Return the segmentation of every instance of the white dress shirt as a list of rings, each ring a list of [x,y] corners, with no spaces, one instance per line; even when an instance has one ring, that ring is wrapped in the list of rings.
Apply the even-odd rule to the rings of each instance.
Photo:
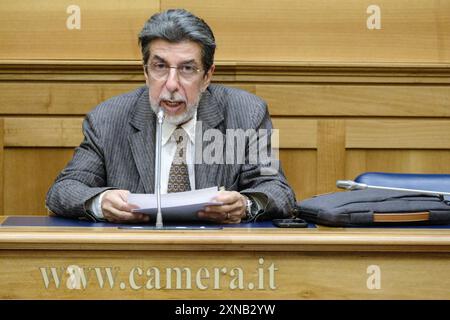
[[[175,139],[172,135],[177,126],[166,121],[162,124],[161,165],[161,193],[163,194],[167,193],[170,169],[176,152],[176,143]],[[188,170],[191,190],[195,190],[195,172],[194,167],[195,151],[195,147],[194,143],[195,141],[196,113],[192,119],[180,126],[186,131],[190,141],[187,144],[187,150],[186,159]],[[97,218],[102,219],[104,218],[101,206],[102,199],[106,191],[88,201],[86,205],[87,209],[91,211]]]

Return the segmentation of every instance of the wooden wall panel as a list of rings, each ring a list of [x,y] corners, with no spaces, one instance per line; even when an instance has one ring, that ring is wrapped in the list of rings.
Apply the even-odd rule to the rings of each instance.
[[[73,154],[73,148],[7,148],[4,153],[4,181],[5,185],[4,196],[4,215],[38,215],[47,214],[45,207],[45,196],[49,188],[59,173],[71,158]]]
[[[3,213],[4,205],[4,128],[4,121],[1,117],[0,120],[0,215],[4,214]]]
[[[298,200],[307,198],[317,194],[317,154],[316,150],[285,149],[280,151],[280,157],[281,165],[289,183],[295,192],[296,196]]]
[[[318,125],[316,120],[309,120],[288,118],[272,117],[273,125],[275,129],[279,130],[280,148],[301,149],[313,149],[317,148],[317,127]]]
[[[348,122],[346,128],[346,148],[375,148],[382,149],[386,148],[395,149],[450,149],[450,120],[379,120],[365,120]]]
[[[428,117],[450,117],[450,87],[439,85],[434,86],[402,85],[369,85],[361,84],[355,85],[341,84],[341,85],[321,83],[316,85],[301,84],[297,85],[288,84],[270,85],[256,85],[256,94],[267,100],[272,115],[326,116],[363,116]]]
[[[353,85],[343,84],[339,85],[323,84],[312,85],[300,84],[284,84],[272,85],[256,84],[253,92],[267,101],[271,115],[276,116],[358,116],[365,117],[369,116],[410,117],[450,117],[450,86],[439,85],[409,86],[377,85]],[[93,83],[79,82],[67,79],[70,81],[58,82],[31,82],[26,81],[6,82],[0,82],[0,114],[14,114],[83,115],[103,101],[116,95],[131,91],[143,85],[143,82],[107,82],[97,81]],[[252,92],[252,87],[248,85],[231,83],[231,85]]]
[[[344,174],[345,166],[345,121],[339,120],[319,120],[318,125],[317,163],[317,193],[326,193],[334,190],[336,181]]]
[[[96,83],[76,82],[31,82],[0,82],[0,114],[37,114],[60,115],[84,115],[101,102],[113,96],[131,91],[140,86],[139,84],[114,82],[110,83],[94,82]]]
[[[371,149],[367,150],[359,149],[353,149],[346,152],[345,175],[345,179],[352,179],[361,173],[371,171],[410,173],[445,173],[450,174],[450,150],[404,150],[382,149]]]
[[[101,59],[140,60],[141,55],[137,42],[137,36],[146,21],[151,15],[159,10],[159,0],[135,0],[131,2],[124,0],[112,0],[108,1],[98,0],[61,0],[57,1],[45,0],[36,1],[32,0],[1,0],[0,5],[0,42],[2,46],[0,53],[0,59]],[[81,13],[81,20],[80,29],[69,30],[66,26],[66,21],[72,13],[67,13],[67,8],[71,5],[78,5]]]
[[[257,84],[255,93],[267,101],[271,115],[277,116],[358,116],[365,117],[369,116],[412,117],[450,117],[450,86],[417,86],[397,86],[387,85],[383,86],[321,85],[292,85],[288,84],[270,85],[261,85]],[[131,91],[143,85],[143,82],[120,83],[90,82],[33,82],[0,82],[0,114],[14,114],[83,115],[103,101],[116,95]],[[232,85],[251,92],[250,85]]]
[[[4,128],[4,142],[6,146],[11,147],[73,147],[78,146],[81,142],[83,137],[82,132],[82,118],[6,118]]]
[[[400,62],[450,62],[450,2],[435,0],[399,0],[395,1],[379,0],[375,2],[366,0],[336,1],[317,1],[313,0],[295,1],[252,0],[248,1],[233,0],[224,2],[195,0],[161,0],[161,9],[184,7],[205,19],[211,26],[215,33],[218,44],[217,58],[221,60],[256,61],[305,61]],[[373,3],[381,8],[381,30],[368,30],[366,24],[368,16],[367,9]]]
[[[332,1],[252,0],[248,1],[154,0],[136,0],[131,2],[123,0],[104,1],[100,0],[57,1],[3,0],[0,4],[0,41],[2,45],[0,59],[99,59],[140,60],[141,56],[137,44],[137,35],[148,18],[160,9],[175,8],[185,8],[204,18],[214,30],[218,45],[217,59],[227,61],[340,61],[363,62],[429,62],[437,63],[450,62],[450,2],[434,0],[397,1],[380,0],[375,3],[381,9],[381,30],[371,30],[367,29],[368,8],[374,2],[366,0]],[[81,29],[69,30],[66,26],[66,21],[71,14],[65,11],[72,4],[79,5],[81,12]]]

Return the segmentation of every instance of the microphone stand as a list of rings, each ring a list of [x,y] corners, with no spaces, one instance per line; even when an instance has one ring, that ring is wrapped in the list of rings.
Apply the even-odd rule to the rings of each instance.
[[[160,107],[157,114],[157,127],[156,142],[155,177],[155,188],[157,203],[157,212],[156,223],[155,227],[158,229],[163,229],[163,224],[161,208],[161,152],[162,130],[162,125],[164,117],[164,108]]]
[[[443,192],[437,191],[423,190],[403,188],[389,187],[377,186],[373,186],[361,183],[358,183],[351,180],[337,180],[336,185],[339,188],[350,190],[376,189],[397,191],[412,192],[428,194],[435,195],[441,195],[450,196],[450,192]]]

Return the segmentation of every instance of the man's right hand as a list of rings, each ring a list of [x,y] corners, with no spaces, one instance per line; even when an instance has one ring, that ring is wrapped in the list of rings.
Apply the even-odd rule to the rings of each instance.
[[[132,209],[137,209],[138,207],[130,204],[126,201],[130,192],[126,190],[107,190],[103,196],[101,206],[102,211],[105,219],[110,222],[117,223],[135,223],[148,222],[150,217],[145,214],[135,213],[131,213]]]

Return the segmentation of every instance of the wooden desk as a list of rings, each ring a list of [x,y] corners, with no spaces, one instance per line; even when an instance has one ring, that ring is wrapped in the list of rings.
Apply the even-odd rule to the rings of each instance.
[[[163,299],[424,299],[450,299],[450,229],[353,229],[329,228],[307,229],[230,229],[203,231],[139,231],[110,228],[0,227],[0,299]],[[88,279],[85,284],[73,270],[82,267]],[[115,277],[112,289],[104,268],[108,268]],[[57,289],[51,269],[59,275],[59,285]],[[50,279],[46,286],[42,269]],[[102,273],[103,287],[99,283],[98,273]],[[155,288],[159,282],[161,288]]]

